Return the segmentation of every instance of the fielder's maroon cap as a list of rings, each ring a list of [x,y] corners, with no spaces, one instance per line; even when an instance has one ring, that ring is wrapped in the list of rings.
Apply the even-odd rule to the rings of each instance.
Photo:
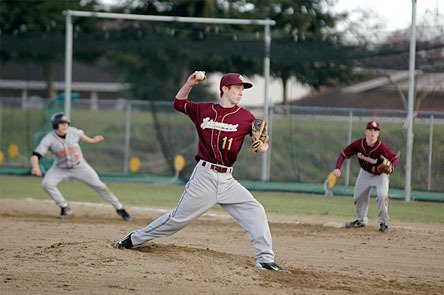
[[[220,89],[222,92],[222,88],[223,86],[227,86],[234,85],[243,84],[245,89],[251,88],[253,85],[250,83],[245,81],[241,74],[235,73],[229,73],[224,75],[223,75],[220,81]]]
[[[380,126],[378,122],[376,121],[369,121],[366,126],[366,129],[373,129],[380,130]]]

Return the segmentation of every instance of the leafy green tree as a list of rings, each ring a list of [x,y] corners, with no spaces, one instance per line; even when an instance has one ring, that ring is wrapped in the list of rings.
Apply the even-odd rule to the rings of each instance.
[[[48,97],[56,97],[56,92],[53,79],[52,64],[56,62],[61,62],[64,57],[64,48],[65,16],[62,11],[69,9],[74,10],[94,10],[98,5],[96,0],[75,0],[65,1],[43,0],[0,0],[0,25],[2,46],[0,48],[0,56],[3,63],[13,60],[24,62],[35,62],[41,65],[47,84],[47,89]],[[86,32],[91,32],[95,30],[95,20],[90,18],[79,18],[74,20],[73,25],[77,33]],[[98,56],[94,54],[84,53],[83,58],[90,59]]]
[[[208,42],[207,38],[209,34],[200,24],[191,24],[141,21],[136,24],[131,21],[121,23],[118,30],[112,33],[116,34],[121,31],[119,40],[116,39],[116,44],[109,52],[109,60],[125,75],[132,85],[131,90],[131,96],[138,99],[153,100],[170,100],[175,94],[179,85],[184,82],[190,73],[194,70],[200,69],[210,71],[214,69],[223,70],[216,66],[229,59],[222,56],[219,45],[216,41]],[[113,12],[149,15],[198,17],[215,17],[216,9],[216,1],[210,0],[185,1],[181,0],[163,1],[126,1],[113,8]],[[208,100],[209,93],[204,87],[199,87],[191,94],[197,98]],[[131,39],[135,34],[140,37]]]
[[[245,1],[232,1],[224,0],[226,15],[232,17],[257,18],[261,19],[268,18],[276,21],[276,25],[272,27],[271,75],[282,80],[284,104],[288,102],[286,87],[288,80],[294,77],[300,82],[316,89],[325,86],[334,86],[340,83],[347,82],[353,79],[353,73],[350,66],[352,61],[346,57],[351,49],[343,44],[341,36],[335,30],[336,22],[347,16],[341,14],[336,15],[327,10],[332,1],[324,0],[283,0],[279,1],[267,0]]]
[[[335,15],[327,9],[332,2],[328,0],[258,0],[254,1],[240,0],[199,0],[195,1],[173,0],[150,0],[136,2],[132,1],[124,3],[120,9],[139,14],[167,15],[182,16],[257,19],[269,18],[277,22],[272,28],[271,75],[281,79],[284,87],[284,103],[287,103],[286,90],[287,81],[293,77],[305,84],[317,89],[323,86],[333,86],[352,80],[354,76],[351,67],[351,61],[348,55],[353,48],[345,46],[340,35],[334,29],[337,21],[346,15]],[[174,32],[169,36],[176,39],[174,44],[166,50],[152,48],[146,49],[149,53],[142,64],[146,63],[153,72],[159,73],[159,69],[170,63],[174,73],[161,79],[165,82],[168,78],[174,86],[185,79],[184,74],[199,66],[209,71],[238,71],[248,75],[262,73],[263,47],[263,28],[258,26],[222,25],[215,26],[168,24],[156,24],[156,26],[149,26],[152,30]],[[143,91],[139,91],[137,95],[152,96],[148,84]],[[140,73],[132,68],[133,76],[140,77]],[[151,88],[159,90],[154,80]],[[160,96],[168,96],[165,92]],[[124,65],[119,62],[119,68]],[[146,70],[145,75],[151,75]],[[156,42],[156,46],[163,46]],[[210,31],[216,29],[217,33]]]

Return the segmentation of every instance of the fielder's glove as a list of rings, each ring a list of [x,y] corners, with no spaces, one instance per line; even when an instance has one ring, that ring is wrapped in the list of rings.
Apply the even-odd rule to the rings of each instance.
[[[380,157],[382,161],[376,168],[376,174],[380,174],[385,173],[389,175],[393,173],[394,169],[394,168],[391,162],[386,158],[382,155]]]
[[[251,151],[256,153],[261,146],[266,142],[268,141],[268,137],[267,124],[264,120],[260,119],[256,119],[253,124],[252,129],[252,142]]]

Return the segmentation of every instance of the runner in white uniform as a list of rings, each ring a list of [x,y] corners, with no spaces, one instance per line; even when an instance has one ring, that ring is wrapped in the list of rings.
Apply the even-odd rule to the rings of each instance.
[[[42,140],[34,151],[31,159],[32,169],[31,174],[38,176],[42,176],[43,174],[38,160],[45,155],[48,151],[52,153],[55,159],[54,163],[44,176],[42,184],[44,189],[60,208],[60,217],[65,217],[73,213],[67,202],[57,187],[58,183],[66,179],[70,178],[78,180],[88,185],[95,190],[115,208],[118,215],[127,221],[131,220],[131,216],[127,212],[117,198],[100,179],[96,171],[88,164],[84,158],[79,144],[79,140],[89,143],[98,143],[104,140],[103,135],[97,135],[93,138],[87,137],[82,130],[70,126],[69,118],[63,113],[57,113],[52,116],[53,131],[47,134]]]

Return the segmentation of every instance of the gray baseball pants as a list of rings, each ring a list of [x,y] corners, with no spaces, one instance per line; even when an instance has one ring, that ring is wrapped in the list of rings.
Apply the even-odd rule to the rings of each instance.
[[[274,254],[272,250],[272,239],[265,211],[262,205],[253,197],[251,193],[236,180],[234,178],[230,172],[224,173],[217,172],[206,167],[202,166],[202,160],[196,166],[188,182],[176,208],[172,211],[164,214],[145,227],[136,230],[132,232],[131,239],[134,246],[140,245],[156,238],[169,236],[179,231],[206,212],[215,205],[218,204],[235,219],[246,232],[249,239],[256,249],[256,262],[274,262]]]
[[[366,171],[361,168],[358,175],[355,186],[354,193],[354,198],[356,210],[356,219],[360,221],[361,223],[366,224],[368,223],[368,210],[370,202],[370,198],[372,187],[376,187],[378,208],[378,223],[384,223],[388,222],[389,218],[388,211],[388,204],[389,200],[388,196],[389,186],[389,176],[386,174],[375,175]]]
[[[57,186],[60,182],[66,179],[75,179],[86,184],[95,190],[99,195],[110,203],[116,209],[124,208],[117,198],[100,179],[96,171],[86,162],[82,161],[75,167],[71,169],[58,167],[57,165],[53,165],[47,172],[44,177],[42,183],[43,188],[55,202],[58,206],[63,207],[69,206],[67,202],[61,193]]]

